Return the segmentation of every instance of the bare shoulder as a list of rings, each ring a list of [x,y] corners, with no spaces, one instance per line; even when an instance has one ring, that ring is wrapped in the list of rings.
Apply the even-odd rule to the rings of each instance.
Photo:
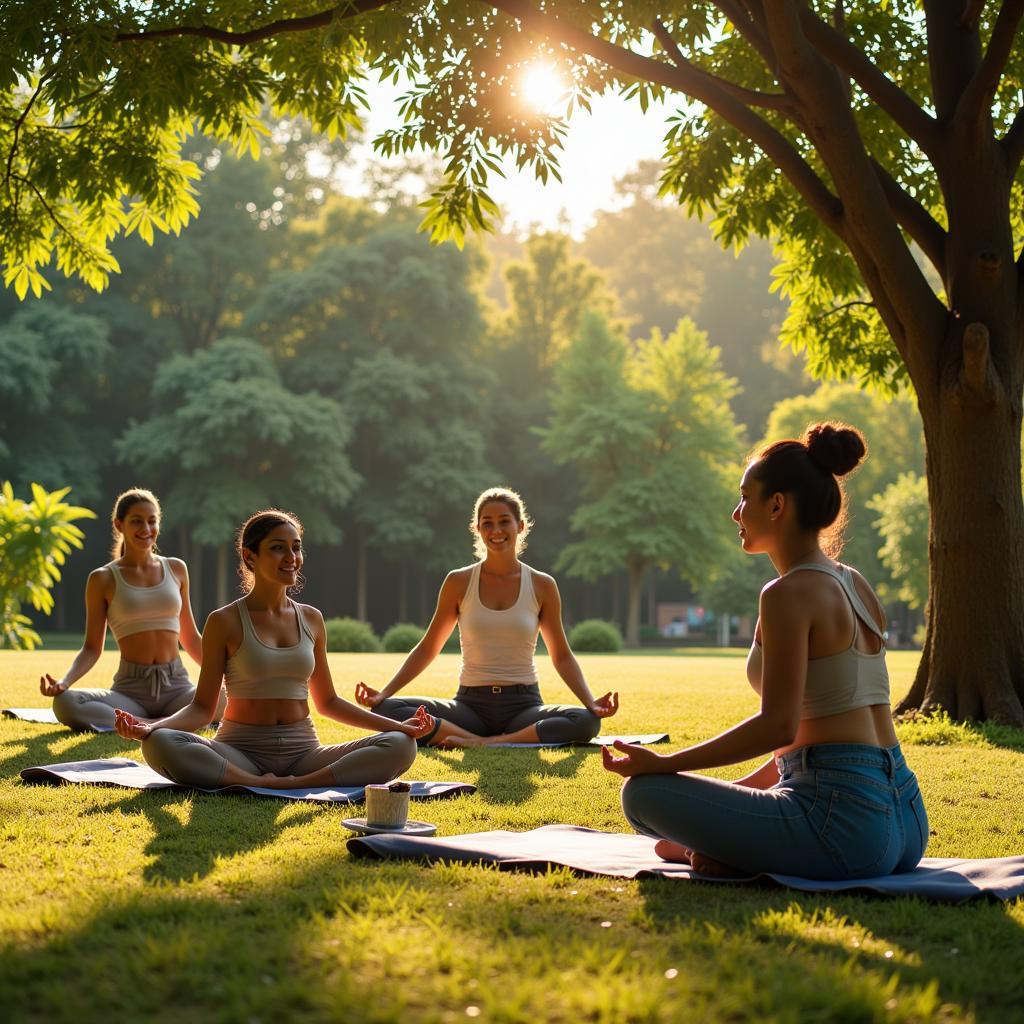
[[[531,567],[526,566],[530,573],[533,586],[537,597],[542,600],[546,598],[557,598],[559,594],[557,583],[553,576],[549,574],[535,569]]]
[[[788,576],[780,576],[766,583],[760,593],[759,607],[762,618],[766,613],[771,616],[777,616],[781,614],[789,614],[806,605],[808,592],[807,581],[799,578],[802,573]]]
[[[115,588],[115,577],[108,564],[91,571],[87,579],[86,592],[95,594],[100,593],[106,596],[111,595]]]
[[[446,594],[454,597],[458,602],[464,597],[475,566],[471,565],[451,570],[446,576],[441,589],[442,596]]]
[[[314,606],[295,602],[296,606],[303,617],[308,627],[315,636],[325,632],[325,621],[322,612]]]
[[[182,559],[175,557],[167,557],[166,561],[172,572],[179,582],[185,582],[188,578],[188,573],[186,564]]]
[[[203,630],[204,634],[211,629],[224,636],[241,633],[241,618],[235,602],[229,604],[216,609],[209,613]]]

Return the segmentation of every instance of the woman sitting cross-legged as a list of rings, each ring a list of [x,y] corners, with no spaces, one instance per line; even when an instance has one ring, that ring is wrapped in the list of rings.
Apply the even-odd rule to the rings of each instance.
[[[117,712],[117,730],[122,736],[141,740],[143,756],[153,769],[176,783],[208,788],[237,784],[277,788],[363,785],[388,781],[408,770],[417,755],[416,739],[433,731],[435,722],[420,708],[404,722],[394,722],[349,703],[336,695],[327,661],[323,615],[315,608],[294,602],[288,594],[298,592],[303,561],[302,528],[296,516],[277,510],[267,510],[251,516],[239,531],[240,573],[247,591],[243,598],[210,614],[202,636],[202,666],[195,696],[188,706],[166,718],[148,724],[125,712]],[[383,731],[348,743],[321,746],[309,713],[309,691],[319,712],[342,723]],[[229,696],[223,722],[212,741],[190,731],[211,722],[222,680]]]
[[[381,692],[360,683],[356,689],[356,701],[391,718],[402,720],[422,705],[437,720],[436,730],[420,741],[434,745],[463,746],[508,743],[586,743],[599,733],[602,718],[615,714],[619,703],[616,692],[594,699],[566,639],[562,623],[560,594],[553,578],[530,568],[518,559],[531,524],[520,497],[504,487],[487,490],[476,501],[470,525],[479,562],[450,572],[442,585],[434,616],[425,634]],[[392,696],[419,675],[436,657],[458,623],[462,653],[459,689],[452,700]],[[545,705],[541,699],[534,657],[538,633],[542,634],[556,670],[581,705]]]
[[[201,656],[201,643],[190,605],[188,572],[183,560],[158,556],[156,545],[161,527],[161,510],[157,497],[147,489],[132,488],[117,496],[111,517],[114,540],[111,562],[90,572],[86,587],[86,625],[84,643],[65,675],[59,680],[47,673],[39,680],[42,695],[52,697],[54,714],[60,722],[75,730],[108,730],[115,727],[115,709],[124,709],[146,720],[171,714],[189,703],[196,690],[179,655],[179,643],[197,662]],[[111,689],[73,687],[100,659],[108,624],[115,637],[122,656]]]
[[[606,768],[628,778],[621,797],[627,818],[637,831],[660,840],[655,849],[664,859],[688,862],[701,874],[776,873],[831,880],[868,877],[912,870],[920,861],[928,840],[928,822],[917,780],[904,761],[893,727],[884,644],[884,615],[878,600],[860,574],[825,554],[821,541],[834,541],[843,522],[843,495],[837,479],[852,470],[867,453],[862,435],[843,425],[821,424],[809,428],[803,439],[780,441],[765,448],[748,466],[740,484],[740,500],[733,514],[745,553],[767,553],[780,576],[762,589],[755,639],[747,661],[747,679],[762,699],[759,712],[720,735],[672,755],[660,755],[640,747],[616,744],[623,758],[604,750]],[[775,755],[742,780],[727,782],[689,772],[746,761],[772,749]]]

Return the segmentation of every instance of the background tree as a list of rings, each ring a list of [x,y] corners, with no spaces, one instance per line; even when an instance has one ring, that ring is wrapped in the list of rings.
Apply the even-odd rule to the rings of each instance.
[[[70,488],[48,492],[37,484],[31,484],[32,501],[16,500],[11,482],[5,480],[0,490],[0,648],[33,649],[41,640],[22,610],[27,604],[48,615],[53,607],[52,585],[61,578],[60,568],[73,549],[82,547],[83,532],[74,524],[75,520],[94,517],[92,510],[66,504],[63,500]]]
[[[178,355],[159,367],[153,391],[154,409],[147,419],[129,427],[117,443],[118,456],[152,481],[163,497],[164,513],[171,523],[187,525],[196,541],[217,548],[217,602],[228,601],[230,549],[238,524],[255,510],[276,504],[300,515],[311,539],[337,544],[342,538],[335,516],[347,503],[359,482],[345,451],[352,430],[339,405],[315,393],[299,393],[286,388],[268,353],[256,342],[243,338],[224,338],[192,356]]]
[[[543,434],[545,447],[560,464],[575,465],[581,477],[584,501],[572,516],[572,527],[584,537],[564,550],[557,567],[591,580],[623,566],[628,570],[630,587],[625,639],[631,647],[639,644],[639,606],[644,575],[653,565],[672,566],[695,585],[725,556],[733,532],[728,516],[736,480],[730,479],[738,452],[738,432],[727,403],[734,385],[717,366],[717,353],[690,321],[683,320],[667,339],[656,330],[634,350],[599,314],[586,315],[578,337],[557,369],[552,421]]]
[[[896,597],[913,608],[924,607],[928,597],[928,546],[929,516],[927,483],[924,477],[911,473],[901,473],[899,477],[869,502],[869,506],[879,517],[873,522],[883,541],[879,556],[896,584]]]
[[[465,523],[473,498],[488,481],[485,395],[493,378],[479,343],[484,328],[474,282],[481,270],[466,252],[432,249],[409,223],[390,223],[384,218],[351,243],[325,247],[308,267],[275,275],[247,316],[251,331],[279,352],[287,379],[295,389],[315,389],[342,407],[355,430],[349,453],[362,482],[351,503],[350,515],[356,552],[356,614],[367,619],[370,551],[374,548],[403,565],[411,556],[422,565],[438,567],[466,554]]]
[[[98,318],[52,304],[23,307],[0,327],[0,363],[5,368],[0,378],[0,478],[8,480],[22,493],[35,481],[50,489],[70,483],[85,501],[95,502],[101,494],[101,472],[112,437],[105,424],[94,416],[93,397],[105,394],[112,353],[107,325]]]

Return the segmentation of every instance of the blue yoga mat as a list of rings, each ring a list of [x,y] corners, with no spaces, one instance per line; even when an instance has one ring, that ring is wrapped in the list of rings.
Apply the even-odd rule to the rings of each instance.
[[[765,874],[743,879],[721,879],[698,875],[687,865],[665,862],[654,853],[655,840],[640,835],[603,832],[559,823],[524,832],[496,831],[432,838],[380,835],[350,839],[346,846],[355,856],[420,860],[431,862],[485,863],[512,870],[543,870],[552,866],[564,866],[585,874],[630,878],[660,878],[733,884],[767,879],[790,888],[812,892],[865,891],[889,896],[910,895],[936,901],[961,902],[983,895],[1007,900],[1024,895],[1024,856],[981,859],[925,858],[913,872],[874,878],[838,881],[820,881],[785,875]]]
[[[20,776],[27,783],[58,783],[104,785],[143,790],[197,791],[212,794],[256,795],[288,800],[311,801],[352,804],[362,802],[364,798],[364,787],[322,787],[284,790],[237,785],[212,789],[203,789],[179,785],[158,774],[147,765],[125,758],[110,758],[30,767],[21,771]],[[449,797],[476,792],[476,786],[462,782],[419,782],[409,782],[411,787],[410,798],[416,800]]]

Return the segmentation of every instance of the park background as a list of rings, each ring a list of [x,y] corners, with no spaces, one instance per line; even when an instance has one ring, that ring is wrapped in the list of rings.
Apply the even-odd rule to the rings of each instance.
[[[109,508],[115,494],[133,484],[152,488],[165,503],[161,550],[188,561],[197,619],[238,594],[232,540],[240,520],[271,503],[297,512],[307,525],[306,598],[327,614],[368,621],[379,634],[398,621],[426,625],[443,572],[473,560],[467,519],[480,489],[502,483],[521,491],[537,524],[525,558],[534,568],[558,573],[568,624],[598,617],[618,624],[631,646],[724,642],[749,642],[759,587],[772,573],[765,559],[740,556],[730,515],[744,456],[761,440],[799,434],[813,420],[839,417],[866,431],[872,456],[850,482],[851,519],[845,556],[879,588],[892,622],[892,646],[908,646],[920,632],[927,593],[927,511],[922,430],[912,393],[882,394],[845,382],[812,380],[799,336],[779,339],[785,317],[770,243],[756,239],[740,251],[723,250],[711,228],[658,192],[658,163],[642,159],[618,177],[594,169],[590,217],[572,195],[591,183],[585,174],[567,182],[562,211],[532,205],[538,192],[509,190],[505,230],[470,238],[464,247],[432,245],[420,231],[421,203],[442,176],[441,164],[425,153],[384,161],[365,144],[380,124],[340,141],[315,135],[302,120],[278,120],[252,153],[239,153],[200,136],[183,153],[204,169],[197,193],[203,214],[180,235],[121,238],[113,248],[121,270],[103,293],[61,278],[40,298],[0,294],[0,358],[10,371],[0,382],[0,475],[27,497],[29,483],[72,488],[68,501],[95,509],[97,519],[80,521],[86,544],[64,567],[51,617],[34,616],[49,643],[69,647],[84,624],[84,577],[110,556]]]

